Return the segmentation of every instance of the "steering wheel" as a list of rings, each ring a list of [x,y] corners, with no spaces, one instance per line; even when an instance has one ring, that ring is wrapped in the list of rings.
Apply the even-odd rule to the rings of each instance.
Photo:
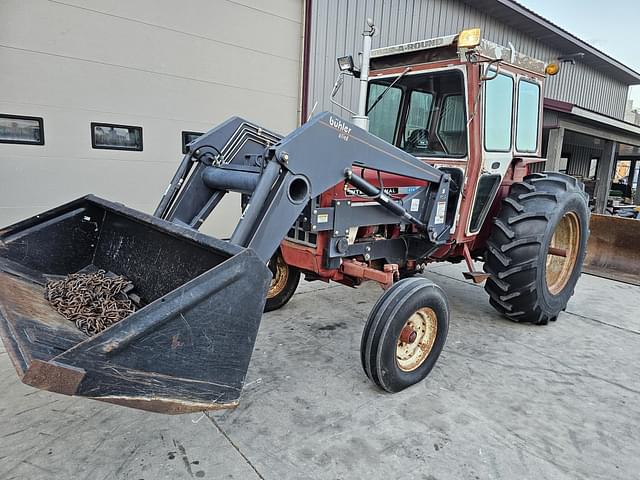
[[[411,149],[428,150],[429,146],[428,131],[425,129],[416,129],[411,132],[408,138],[406,143],[406,147]]]

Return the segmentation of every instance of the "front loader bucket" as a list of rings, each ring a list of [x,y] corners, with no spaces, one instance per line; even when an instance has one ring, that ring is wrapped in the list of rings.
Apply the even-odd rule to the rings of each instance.
[[[0,231],[0,335],[22,381],[37,388],[59,393],[86,397],[151,411],[178,413],[233,407],[237,405],[245,379],[272,274],[252,251],[92,196],[87,196],[4,229]],[[88,337],[55,311],[44,297],[44,287],[49,278],[98,269],[125,276],[133,282],[145,306],[118,323],[92,337]]]
[[[640,220],[604,215],[592,214],[590,224],[590,236],[587,247],[587,251],[583,271],[587,273],[640,286]]]

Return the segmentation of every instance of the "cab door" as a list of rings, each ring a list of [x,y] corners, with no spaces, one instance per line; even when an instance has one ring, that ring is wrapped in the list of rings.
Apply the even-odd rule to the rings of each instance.
[[[482,93],[482,161],[473,206],[471,211],[466,234],[471,235],[478,233],[483,224],[505,175],[515,157],[540,156],[541,140],[542,83],[541,79],[521,71],[512,71],[502,68],[497,71],[492,68],[486,73]]]
[[[513,159],[513,134],[515,75],[503,69],[496,70],[492,68],[485,72],[482,93],[482,159],[480,172],[466,233],[472,235],[478,233],[482,226],[497,192],[500,184]]]

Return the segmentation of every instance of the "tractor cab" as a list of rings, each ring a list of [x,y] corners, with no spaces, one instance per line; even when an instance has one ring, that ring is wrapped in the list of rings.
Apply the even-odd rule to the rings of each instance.
[[[453,35],[374,49],[370,52],[368,68],[358,72],[349,56],[338,59],[342,74],[352,74],[362,80],[363,72],[367,75],[366,113],[369,132],[424,161],[448,172],[461,192],[456,204],[464,196],[474,200],[458,206],[453,236],[459,242],[468,242],[480,233],[503,181],[515,181],[526,170],[514,171],[514,158],[520,159],[516,166],[541,161],[541,129],[543,86],[545,75],[558,73],[558,65],[545,63],[517,52],[513,46],[506,48],[481,38],[480,28],[473,28]]]

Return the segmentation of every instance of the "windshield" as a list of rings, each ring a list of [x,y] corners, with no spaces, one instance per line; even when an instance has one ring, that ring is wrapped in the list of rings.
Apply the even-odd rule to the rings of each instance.
[[[462,157],[467,155],[466,115],[463,76],[457,69],[441,72],[407,75],[398,80],[379,100],[380,96],[397,77],[390,77],[371,81],[369,86],[368,105],[373,107],[369,113],[369,132],[416,156]]]

